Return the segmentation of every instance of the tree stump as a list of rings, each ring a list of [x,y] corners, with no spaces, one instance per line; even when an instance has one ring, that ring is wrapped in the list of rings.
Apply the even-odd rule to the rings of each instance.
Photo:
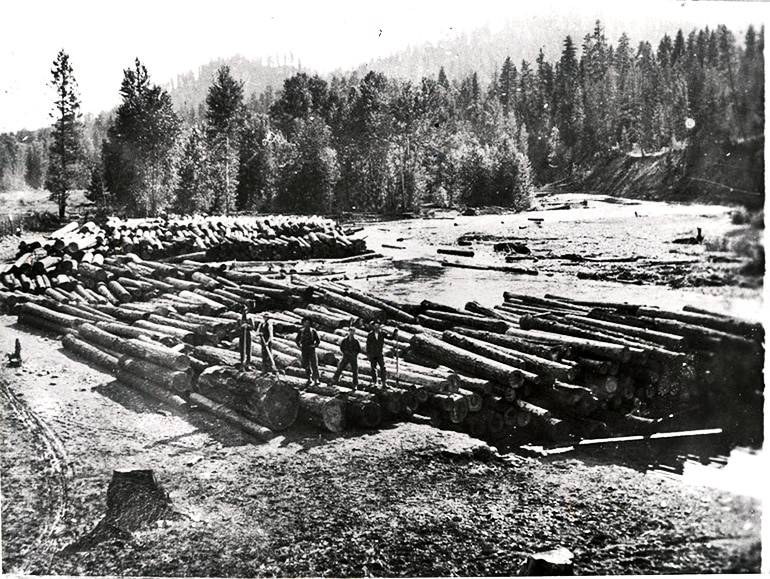
[[[114,525],[129,532],[134,531],[168,517],[172,516],[175,512],[168,494],[157,481],[152,470],[146,469],[139,470],[115,470],[107,491],[107,512],[104,518]]]
[[[86,551],[105,541],[129,541],[132,537],[132,533],[162,520],[177,519],[182,515],[174,509],[168,494],[157,481],[152,470],[146,469],[133,469],[129,470],[115,470],[107,490],[107,513],[91,531],[64,549],[64,553],[71,552]]]
[[[573,553],[564,547],[558,547],[558,548],[548,551],[530,555],[518,575],[527,576],[543,576],[574,575]]]

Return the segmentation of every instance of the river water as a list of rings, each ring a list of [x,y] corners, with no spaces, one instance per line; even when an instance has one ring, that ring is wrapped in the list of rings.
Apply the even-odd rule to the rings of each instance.
[[[381,259],[341,266],[338,273],[348,278],[344,283],[382,298],[416,304],[425,299],[463,308],[469,300],[490,307],[502,303],[504,290],[536,296],[550,294],[580,299],[635,303],[675,310],[690,305],[751,320],[763,320],[762,290],[733,287],[674,288],[662,285],[638,285],[578,279],[570,265],[544,268],[538,275],[524,275],[494,270],[479,270],[448,267],[441,262],[467,262],[469,258],[437,254],[437,248],[458,248],[457,241],[461,235],[518,238],[535,252],[575,253],[589,257],[624,257],[636,255],[660,260],[702,258],[710,240],[716,242],[732,230],[729,207],[708,205],[678,205],[656,202],[625,202],[592,195],[560,195],[556,202],[572,204],[570,209],[533,211],[516,214],[462,216],[451,212],[424,219],[409,219],[365,224],[359,235],[365,238],[369,248],[385,256]],[[674,477],[688,484],[703,485],[761,498],[766,494],[763,474],[767,462],[762,450],[735,446],[729,432],[668,442],[636,444],[592,451],[591,455],[649,472],[651,476]],[[476,242],[462,248],[474,250],[473,264],[504,265],[501,255],[493,253],[490,243]],[[704,245],[684,246],[671,244],[671,240],[695,234],[699,226],[705,238]]]

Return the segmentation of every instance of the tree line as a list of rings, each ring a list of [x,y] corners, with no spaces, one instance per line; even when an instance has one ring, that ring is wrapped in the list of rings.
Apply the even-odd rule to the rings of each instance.
[[[325,78],[300,72],[286,79],[280,91],[245,95],[243,83],[235,79],[226,65],[218,69],[199,114],[179,116],[167,91],[154,84],[139,59],[126,71],[120,89],[122,102],[114,112],[91,121],[88,132],[80,115],[74,76],[66,53],[59,53],[52,72],[57,94],[54,126],[25,140],[22,156],[18,138],[4,134],[0,143],[0,185],[6,186],[9,174],[33,187],[46,186],[64,208],[69,190],[86,187],[90,198],[102,207],[137,215],[155,215],[163,211],[222,213],[237,211],[327,212],[368,211],[391,213],[408,212],[425,205],[497,205],[518,209],[529,207],[533,187],[562,180],[578,183],[600,160],[633,152],[642,155],[667,148],[699,149],[717,141],[752,139],[764,133],[764,29],[749,27],[741,43],[725,25],[662,37],[656,47],[644,40],[634,47],[625,33],[614,46],[608,42],[600,21],[578,46],[568,35],[557,62],[548,62],[541,51],[534,62],[505,60],[489,83],[483,84],[476,73],[450,80],[441,68],[435,77],[413,83],[375,72]]]

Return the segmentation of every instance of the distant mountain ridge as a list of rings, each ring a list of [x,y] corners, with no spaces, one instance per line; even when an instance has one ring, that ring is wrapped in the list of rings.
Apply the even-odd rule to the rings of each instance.
[[[357,68],[356,72],[363,75],[372,70],[415,82],[424,77],[436,77],[442,65],[449,80],[460,80],[475,71],[482,83],[490,82],[508,56],[518,68],[524,59],[533,66],[542,48],[546,60],[555,63],[560,57],[564,40],[569,35],[580,53],[584,37],[593,31],[598,17],[586,12],[574,10],[566,13],[506,20],[500,28],[494,32],[487,26],[433,43],[426,43],[408,47],[404,50],[388,57],[375,59]],[[680,27],[685,36],[692,30],[711,23],[689,21],[682,19],[649,18],[624,22],[606,21],[599,17],[609,44],[616,46],[621,35],[626,32],[634,49],[643,41],[649,41],[655,50],[665,33],[673,39]],[[727,25],[741,36],[746,30]],[[713,26],[723,22],[714,20]]]
[[[263,64],[261,59],[254,60],[238,55],[225,59],[216,59],[199,67],[197,74],[191,71],[178,75],[167,87],[175,107],[186,117],[190,112],[197,113],[204,104],[208,90],[212,83],[217,70],[222,66],[226,65],[230,67],[231,74],[236,79],[244,82],[244,93],[247,99],[253,94],[258,96],[270,87],[275,93],[282,88],[284,80],[303,70],[300,66],[289,64],[281,65]]]
[[[592,33],[596,20],[594,15],[576,9],[565,13],[509,19],[494,32],[487,26],[434,42],[428,42],[409,47],[390,56],[374,59],[353,69],[339,69],[321,76],[328,80],[333,76],[349,76],[352,72],[363,78],[372,69],[388,76],[417,82],[423,77],[435,78],[442,66],[450,81],[459,81],[473,72],[477,72],[480,83],[487,84],[497,73],[508,55],[518,68],[524,59],[533,65],[541,49],[546,59],[553,63],[559,59],[566,36],[570,35],[576,47],[580,49],[585,35]],[[199,67],[197,74],[191,71],[181,74],[167,86],[177,109],[184,114],[199,113],[217,69],[223,65],[230,66],[232,77],[244,81],[244,92],[247,100],[253,94],[258,96],[270,87],[275,94],[282,89],[284,80],[299,72],[305,72],[312,75],[316,72],[293,63],[293,58],[283,64],[274,64],[270,58],[265,65],[261,59],[250,59],[237,55],[229,58],[214,60]],[[645,40],[651,42],[654,48],[666,33],[673,38],[680,27],[686,35],[693,29],[707,24],[678,19],[647,18],[624,22],[602,20],[608,42],[615,47],[623,31],[629,36],[632,48]],[[733,27],[735,33],[742,34],[741,30]]]

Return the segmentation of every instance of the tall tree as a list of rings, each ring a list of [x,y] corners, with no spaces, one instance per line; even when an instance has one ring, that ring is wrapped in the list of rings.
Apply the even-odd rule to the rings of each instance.
[[[236,193],[238,182],[238,141],[239,131],[242,124],[244,104],[243,83],[232,78],[229,66],[223,66],[218,69],[214,82],[209,89],[206,101],[207,140],[211,156],[210,161],[212,172],[212,183],[214,194],[214,208],[219,212],[227,214],[235,207]]]
[[[145,66],[136,58],[134,68],[125,69],[120,91],[123,101],[116,111],[114,120],[108,131],[108,136],[103,145],[103,154],[105,169],[105,184],[115,201],[131,214],[156,215],[166,208],[172,200],[176,173],[174,169],[177,139],[181,130],[181,122],[174,110],[169,94],[158,86],[151,83]]]
[[[327,125],[320,118],[312,118],[306,121],[298,119],[291,154],[279,172],[280,190],[275,202],[278,210],[300,213],[325,213],[332,209],[334,202],[334,190],[340,175],[336,152],[331,146],[331,133]]]
[[[190,131],[186,139],[178,164],[178,175],[174,207],[178,211],[184,213],[209,212],[212,206],[213,196],[210,180],[208,161],[208,153],[204,136],[199,128],[194,126]]]
[[[51,198],[57,202],[59,219],[64,219],[69,192],[83,179],[83,128],[78,89],[68,54],[61,49],[53,62],[52,77],[52,85],[56,92],[53,111],[51,115],[55,119],[50,143],[48,172],[45,185],[51,193]]]

